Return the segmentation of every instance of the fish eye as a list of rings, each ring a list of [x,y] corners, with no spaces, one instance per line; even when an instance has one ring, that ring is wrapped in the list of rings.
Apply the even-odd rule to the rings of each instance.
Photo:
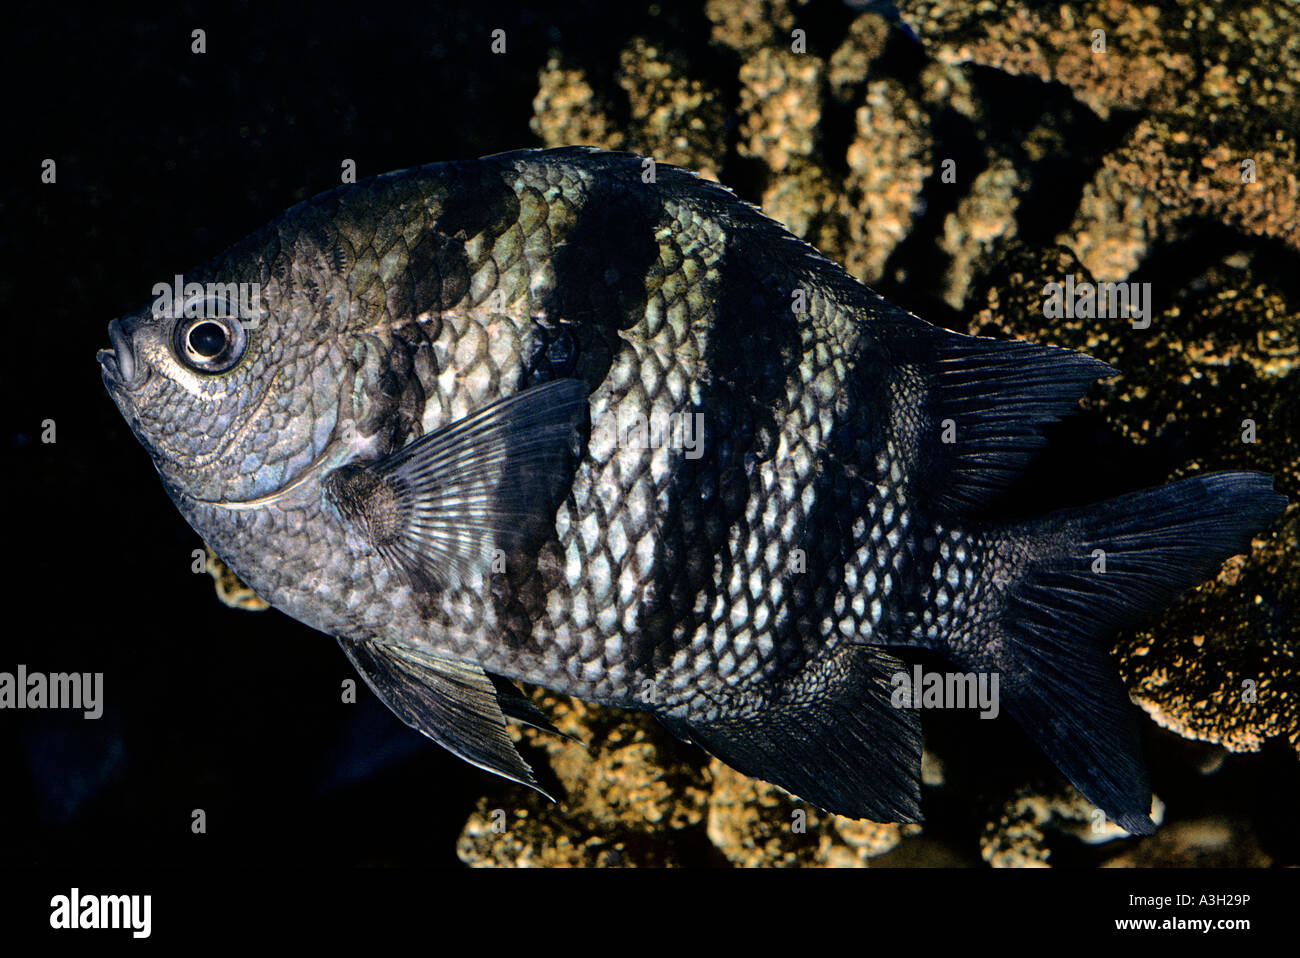
[[[188,335],[188,345],[191,350],[207,359],[215,358],[225,347],[228,337],[225,329],[220,324],[212,322],[204,322],[190,328]]]
[[[227,371],[237,364],[244,354],[247,344],[247,334],[238,319],[229,315],[203,315],[198,317],[186,318],[177,323],[173,336],[173,348],[179,360],[187,367],[197,372],[215,374]]]

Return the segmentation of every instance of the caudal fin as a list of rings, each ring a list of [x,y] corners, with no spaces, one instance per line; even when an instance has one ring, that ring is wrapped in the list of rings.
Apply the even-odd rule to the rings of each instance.
[[[1134,834],[1150,834],[1155,828],[1148,815],[1152,795],[1140,754],[1137,715],[1099,639],[1156,611],[1184,591],[1212,576],[1226,558],[1249,550],[1251,537],[1282,511],[1287,499],[1273,491],[1271,477],[1256,473],[1222,471],[981,534],[981,595],[948,639],[949,655],[971,666],[999,672],[1004,705],[1077,788],[1119,825]]]

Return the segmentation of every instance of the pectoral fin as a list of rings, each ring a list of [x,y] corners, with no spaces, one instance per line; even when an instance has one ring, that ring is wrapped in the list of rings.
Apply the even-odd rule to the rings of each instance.
[[[526,548],[552,528],[556,510],[569,486],[581,428],[587,423],[587,385],[576,379],[549,382],[493,403],[467,417],[420,438],[385,459],[369,464],[343,466],[325,480],[329,497],[341,514],[359,524],[375,548],[412,586],[424,592],[447,588],[477,572],[491,569],[493,562]]]
[[[538,787],[530,766],[519,755],[508,734],[496,687],[481,669],[417,650],[369,641],[339,640],[341,647],[375,694],[404,722],[471,764],[548,795]],[[537,718],[545,719],[534,709]]]

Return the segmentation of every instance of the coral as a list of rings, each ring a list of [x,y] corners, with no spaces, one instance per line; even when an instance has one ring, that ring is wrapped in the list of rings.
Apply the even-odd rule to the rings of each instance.
[[[851,173],[844,184],[849,203],[850,250],[843,266],[854,276],[869,283],[879,278],[889,255],[908,232],[917,212],[922,188],[932,169],[932,140],[927,112],[893,79],[869,82],[864,103],[856,111],[857,134],[846,154]]]
[[[849,234],[850,211],[840,186],[818,165],[801,163],[790,167],[781,175],[772,177],[762,196],[762,207],[765,213],[783,223],[793,232],[814,245],[826,255],[840,259],[847,257],[852,246]]]
[[[1154,193],[1128,188],[1114,168],[1106,166],[1085,187],[1078,210],[1068,231],[1058,238],[1058,242],[1073,249],[1087,270],[1099,281],[1119,281],[1132,273],[1145,256],[1159,231],[1158,216],[1160,205]]]
[[[712,23],[712,41],[745,55],[770,47],[789,37],[795,22],[791,0],[705,0],[705,14]]]
[[[864,867],[870,859],[893,850],[905,836],[920,834],[921,826],[857,821],[826,813],[788,795],[783,789],[744,776],[714,759],[710,767],[714,784],[708,811],[708,835],[711,842],[736,866],[789,867],[793,866]]]
[[[584,828],[582,819],[548,816],[536,809],[537,801],[530,801],[529,806],[510,810],[489,808],[484,798],[478,804],[457,841],[457,855],[466,864],[477,867],[634,867],[638,865],[672,865],[674,861],[649,855],[640,857],[629,854],[628,841],[617,836]],[[668,846],[653,846],[655,851]]]
[[[1089,844],[1099,844],[1126,837],[1127,833],[1108,820],[1074,788],[1068,786],[1061,792],[1026,787],[1020,790],[1001,808],[998,819],[986,823],[980,842],[981,855],[992,867],[1049,867],[1051,856],[1046,833],[1055,830]],[[1164,806],[1158,796],[1153,799],[1151,817],[1159,826],[1164,816]]]
[[[1194,868],[1217,867],[1270,867],[1273,863],[1272,857],[1261,849],[1258,838],[1249,822],[1236,818],[1214,818],[1185,821],[1171,824],[1150,839],[1105,861],[1101,867],[1189,867]]]
[[[699,80],[686,76],[686,64],[680,56],[649,44],[638,36],[620,55],[618,82],[628,97],[632,124],[626,139],[627,148],[654,157],[659,161],[684,166],[716,180],[722,164],[721,148],[725,118],[718,92]]]
[[[518,742],[546,750],[542,762],[559,781],[558,806],[533,792],[518,788],[520,803],[508,809],[489,809],[483,801],[463,832],[457,850],[462,860],[472,865],[577,864],[671,865],[677,861],[675,836],[703,826],[711,783],[700,754],[695,765],[678,755],[683,749],[649,715],[605,709],[538,689],[533,698],[566,738],[532,729],[511,729]]]
[[[942,247],[951,257],[946,283],[945,299],[956,309],[964,304],[974,263],[989,255],[995,241],[1012,239],[1017,233],[1016,212],[1019,205],[1019,174],[1007,159],[998,159],[976,177],[969,192],[960,202],[957,210],[945,219]]]
[[[1227,9],[1190,0],[1161,5],[1133,5],[1116,0],[1056,4],[1040,9],[941,0],[905,4],[904,17],[922,36],[938,63],[977,64],[1020,76],[1061,83],[1104,119],[1116,108],[1147,111],[1121,147],[1107,156],[1072,232],[1089,250],[1081,256],[1102,280],[1120,277],[1122,267],[1134,265],[1155,229],[1189,215],[1209,215],[1246,232],[1276,237],[1300,249],[1300,188],[1297,183],[1296,127],[1300,124],[1300,86],[1294,79],[1300,56],[1300,10],[1292,6],[1260,3]],[[1108,241],[1107,215],[1119,211],[1125,216],[1118,261],[1108,262],[1092,250]],[[1243,182],[1242,162],[1254,162],[1256,181]],[[1094,51],[1093,30],[1104,31],[1106,52]],[[1157,217],[1151,201],[1162,207]]]
[[[978,4],[963,0],[905,3],[903,18],[922,36],[937,61],[949,63],[975,63],[1015,75],[1063,83],[1080,99],[1104,117],[1115,107],[1159,109],[1173,107],[1196,76],[1194,56],[1171,44],[1170,29],[1178,39],[1186,39],[1186,30],[1171,24],[1176,14],[1161,14],[1159,8],[1109,0],[1089,4],[1064,3],[1036,9],[1021,5]],[[1104,50],[1093,33],[1104,31]]]
[[[552,57],[539,75],[539,90],[533,102],[534,115],[529,124],[547,147],[566,145],[590,145],[609,150],[623,148],[624,134],[613,126],[606,106],[601,103],[581,70],[564,68],[558,58]]]
[[[206,556],[205,568],[214,580],[214,585],[218,598],[225,604],[233,608],[249,611],[262,611],[268,609],[270,605],[239,579],[205,543]]]
[[[827,79],[831,93],[839,100],[848,101],[868,78],[872,64],[884,51],[891,29],[889,23],[881,16],[871,13],[864,13],[856,18],[851,25],[847,36],[830,57],[827,72]]]
[[[529,124],[546,146],[586,144],[612,150],[627,149],[653,157],[658,161],[684,166],[716,179],[721,167],[720,145],[724,140],[725,114],[717,92],[700,80],[687,77],[684,58],[635,37],[620,54],[616,79],[632,122],[623,129],[614,118],[613,91],[598,93],[582,69],[566,67],[560,58],[552,57],[539,75],[539,90],[533,101],[534,115]]]
[[[741,156],[761,158],[773,172],[781,172],[797,157],[809,157],[814,151],[818,126],[820,120],[824,65],[816,56],[792,53],[782,49],[763,48],[743,64],[740,71],[740,111],[744,118],[741,125],[738,152]]]
[[[550,769],[561,784],[556,806],[538,794],[518,789],[519,804],[494,808],[484,798],[461,833],[457,848],[461,859],[471,865],[589,865],[608,864],[658,866],[680,864],[685,836],[705,834],[723,859],[737,866],[787,866],[858,867],[895,849],[905,837],[920,834],[921,826],[862,822],[829,815],[771,785],[751,779],[679,743],[648,716],[605,709],[537,689],[533,700],[551,716],[558,730],[583,741],[577,742],[533,730],[512,730],[517,740],[546,749]]]
[[[1119,149],[1105,157],[1099,177],[1110,176],[1129,190],[1129,196],[1156,198],[1155,223],[1168,229],[1190,216],[1208,216],[1244,233],[1276,238],[1300,251],[1300,161],[1294,129],[1264,138],[1245,136],[1234,130],[1207,134],[1199,117],[1147,118],[1140,122]]]

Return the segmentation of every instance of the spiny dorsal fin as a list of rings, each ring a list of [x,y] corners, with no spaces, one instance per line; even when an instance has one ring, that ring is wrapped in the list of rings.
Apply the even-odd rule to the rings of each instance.
[[[326,477],[327,493],[341,514],[361,525],[375,549],[419,592],[444,588],[490,569],[497,554],[513,555],[552,528],[556,509],[569,485],[579,429],[587,422],[586,384],[578,380],[564,378],[537,386],[491,404],[465,418],[418,439],[387,458],[374,463],[343,466]]]

